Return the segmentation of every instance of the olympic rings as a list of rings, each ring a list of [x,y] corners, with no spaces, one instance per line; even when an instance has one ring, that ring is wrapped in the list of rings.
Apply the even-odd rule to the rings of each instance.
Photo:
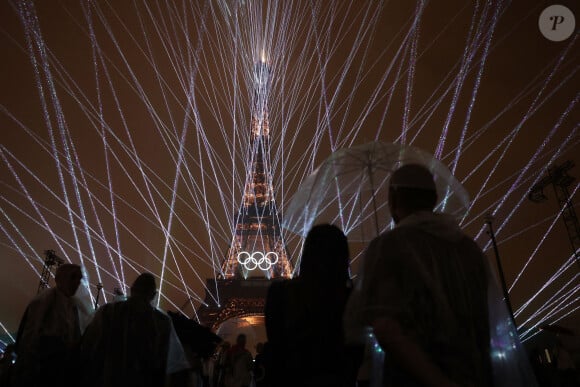
[[[258,268],[265,271],[271,269],[273,265],[277,263],[279,258],[277,252],[269,252],[265,254],[262,252],[257,251],[252,253],[245,251],[243,251],[237,254],[237,260],[246,270],[250,271],[254,270]]]

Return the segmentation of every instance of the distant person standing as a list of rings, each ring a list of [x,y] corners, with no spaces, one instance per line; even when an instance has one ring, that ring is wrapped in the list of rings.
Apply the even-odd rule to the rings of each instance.
[[[19,327],[16,343],[17,360],[15,365],[13,377],[13,386],[20,387],[51,387],[72,386],[78,384],[78,351],[82,331],[79,314],[81,305],[74,297],[83,276],[80,265],[66,263],[59,266],[56,271],[55,276],[56,287],[44,291],[34,298],[27,307]]]
[[[246,341],[247,339],[245,334],[239,334],[234,345],[230,348],[226,354],[226,370],[225,387],[249,387],[252,380],[253,359],[251,353],[246,348]]]
[[[131,296],[125,301],[119,301],[107,304],[100,308],[83,336],[81,348],[83,375],[82,386],[87,387],[122,387],[163,387],[171,375],[190,369],[183,348],[176,334],[170,317],[151,305],[157,290],[154,276],[150,273],[143,273],[137,277],[131,287]],[[184,377],[180,379],[183,385],[189,381]]]
[[[214,371],[213,383],[215,387],[225,387],[225,383],[227,368],[226,370],[227,362],[227,354],[232,345],[229,342],[225,341],[220,344],[215,364]]]

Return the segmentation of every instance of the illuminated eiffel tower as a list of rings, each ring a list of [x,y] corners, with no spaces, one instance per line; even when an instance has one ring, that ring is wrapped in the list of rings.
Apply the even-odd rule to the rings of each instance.
[[[270,159],[270,135],[267,104],[269,89],[269,79],[270,73],[268,65],[261,60],[254,68],[254,92],[252,108],[251,135],[250,139],[243,202],[237,214],[235,233],[225,261],[222,270],[226,278],[263,276],[269,279],[280,277],[290,278],[291,274],[291,268],[282,236],[280,230],[280,223],[274,197]]]
[[[235,226],[233,238],[222,266],[223,277],[207,280],[207,289],[216,289],[220,299],[220,304],[216,305],[213,297],[206,293],[205,302],[197,311],[201,323],[215,329],[222,323],[232,317],[262,316],[266,292],[271,280],[291,277],[292,269],[280,228],[280,221],[274,196],[270,158],[270,133],[267,102],[270,84],[270,69],[267,63],[263,60],[255,64],[254,69],[251,129],[246,165],[246,175],[243,198],[235,219]]]

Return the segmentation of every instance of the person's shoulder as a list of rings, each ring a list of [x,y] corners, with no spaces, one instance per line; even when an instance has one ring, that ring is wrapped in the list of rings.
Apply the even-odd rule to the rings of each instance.
[[[465,234],[464,233],[461,239],[461,242],[473,249],[478,251],[482,253],[480,254],[484,254],[482,249],[481,248],[474,239],[469,236]]]
[[[159,317],[165,319],[171,319],[171,317],[164,311],[158,308],[154,307],[152,307],[153,311],[154,314]]]
[[[125,307],[126,307],[126,302],[122,301],[124,302],[115,302],[107,303],[100,307],[97,311],[103,313],[110,313],[114,311],[114,310],[121,309]]]
[[[405,228],[396,227],[396,228],[387,231],[382,233],[373,239],[369,244],[369,248],[381,248],[386,245],[389,246],[399,244],[405,235],[412,231]]]
[[[27,307],[30,308],[35,308],[46,304],[47,303],[52,302],[55,300],[56,296],[56,288],[51,288],[45,290],[38,294],[34,296],[30,302],[29,302]]]
[[[486,259],[486,255],[485,254],[481,248],[477,243],[477,242],[470,237],[466,235],[464,235],[462,239],[460,241],[462,248],[469,256],[476,257],[476,256],[484,260]]]
[[[95,318],[101,317],[102,318],[110,318],[115,315],[119,313],[121,310],[126,309],[126,307],[125,302],[111,302],[103,305],[98,308],[95,313]]]
[[[240,355],[244,357],[250,361],[253,361],[254,358],[252,354],[247,348],[243,348],[243,349],[244,350],[240,351]]]
[[[157,308],[153,307],[153,314],[157,319],[166,323],[171,323],[172,321],[171,317],[164,311]]]
[[[166,336],[170,336],[172,328],[173,322],[171,318],[168,314],[161,310],[157,308],[153,307],[152,315],[156,325],[160,328],[159,332]]]
[[[408,235],[412,235],[426,232],[415,224],[407,224],[403,223],[398,225],[391,230],[383,234],[388,238],[397,240],[402,237]]]

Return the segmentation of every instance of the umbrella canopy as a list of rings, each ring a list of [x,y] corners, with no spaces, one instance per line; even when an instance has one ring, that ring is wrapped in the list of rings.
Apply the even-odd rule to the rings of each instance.
[[[313,225],[321,223],[330,223],[341,227],[351,241],[368,241],[391,226],[392,217],[388,205],[388,185],[392,173],[403,165],[410,164],[420,164],[429,169],[434,176],[438,197],[436,211],[451,214],[460,219],[466,215],[469,203],[468,194],[445,165],[430,154],[418,148],[394,143],[371,142],[361,145],[341,149],[333,153],[310,175],[305,179],[291,200],[284,214],[283,227],[295,233],[305,236]]]

